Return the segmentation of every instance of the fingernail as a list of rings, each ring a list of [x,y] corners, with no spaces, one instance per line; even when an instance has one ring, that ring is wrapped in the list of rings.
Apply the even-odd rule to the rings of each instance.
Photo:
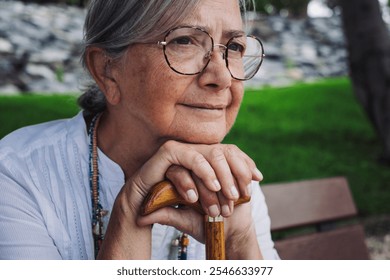
[[[209,216],[215,217],[219,215],[220,213],[217,205],[213,204],[215,205],[213,205],[208,208],[209,212]]]
[[[216,188],[216,191],[219,191],[221,188],[221,186],[218,180],[214,180],[214,184]]]
[[[233,186],[230,188],[231,194],[232,196],[236,198],[240,197],[239,196],[237,189],[235,186]]]
[[[252,193],[252,184],[249,184],[247,187],[247,191],[250,196]]]
[[[223,205],[222,208],[222,215],[224,216],[228,216],[230,213],[230,209],[228,205]]]
[[[259,169],[255,168],[255,172],[256,176],[260,178],[260,181],[263,180],[263,175],[260,171]]]
[[[191,189],[186,192],[188,200],[189,200],[189,202],[193,203],[197,201],[198,199],[198,198],[195,191],[192,189]]]

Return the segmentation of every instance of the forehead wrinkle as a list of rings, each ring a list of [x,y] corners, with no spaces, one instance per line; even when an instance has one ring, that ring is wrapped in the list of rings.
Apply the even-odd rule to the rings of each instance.
[[[223,38],[228,39],[235,37],[241,36],[245,36],[246,35],[245,31],[244,31],[240,29],[233,29],[229,30],[223,30],[222,35]],[[181,26],[191,26],[199,28],[206,31],[207,32],[211,35],[213,36],[212,33],[211,28],[207,26],[202,25],[184,24]]]
[[[184,25],[197,27],[202,29],[209,33],[213,38],[220,38],[224,40],[228,40],[234,37],[245,36],[247,35],[243,28],[242,23],[242,18],[240,14],[238,14],[241,22],[240,25],[230,25],[230,21],[225,21],[226,17],[225,16],[221,18],[217,15],[216,19],[218,22],[221,21],[222,25],[222,34],[213,32],[220,31],[218,23],[215,27],[216,22],[212,18],[214,17],[206,17],[202,11],[203,6],[201,5],[205,2],[207,3],[208,9],[210,9],[210,5],[222,13],[227,10],[226,4],[226,0],[205,0],[196,7],[196,12],[190,14],[190,16],[179,25],[183,26]],[[226,24],[228,24],[225,29],[223,27]],[[240,8],[237,6],[238,12]],[[236,4],[238,5],[238,1]],[[213,28],[217,28],[216,30]]]

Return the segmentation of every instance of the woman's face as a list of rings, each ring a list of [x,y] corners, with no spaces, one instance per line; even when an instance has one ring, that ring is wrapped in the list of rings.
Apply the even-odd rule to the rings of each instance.
[[[130,47],[124,59],[117,82],[121,100],[116,106],[120,111],[122,120],[131,124],[133,132],[139,134],[144,133],[150,137],[154,137],[156,141],[162,141],[170,139],[193,143],[203,143],[208,144],[221,142],[232,126],[236,118],[243,95],[243,83],[232,78],[228,70],[220,52],[215,51],[207,68],[201,74],[188,76],[176,73],[167,65],[162,48],[154,44],[138,44]],[[231,37],[232,32],[242,31],[242,22],[237,0],[204,0],[192,14],[181,25],[199,26],[208,30],[214,40],[214,44],[226,44]]]

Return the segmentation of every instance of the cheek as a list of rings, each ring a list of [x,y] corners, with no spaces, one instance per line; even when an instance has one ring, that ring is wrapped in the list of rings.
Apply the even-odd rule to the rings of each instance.
[[[148,96],[148,104],[154,107],[160,108],[161,114],[168,114],[173,110],[178,101],[182,99],[186,92],[187,84],[183,82],[176,76],[174,72],[169,69],[172,72],[168,72],[162,67],[156,67],[155,70],[149,73],[149,77],[144,80],[145,89],[142,94]]]
[[[184,99],[186,94],[189,83],[189,79],[187,78],[180,77],[170,69],[166,69],[165,65],[165,61],[162,62],[164,63],[154,64],[155,67],[145,75],[141,82],[144,86],[143,91],[139,92],[141,96],[137,106],[142,106],[141,110],[145,116],[150,121],[150,125],[161,134],[169,134],[168,130],[172,129],[178,117],[176,104],[181,100]]]
[[[169,74],[165,60],[157,55],[152,57],[136,59],[133,63],[134,66],[130,72],[133,77],[128,80],[126,84],[127,90],[135,92],[135,96],[134,103],[139,105],[156,109],[166,101],[169,93],[170,93],[169,89],[170,85],[174,84],[172,79]]]
[[[165,61],[158,56],[154,58],[144,59],[143,58],[141,66],[137,67],[135,75],[139,77],[140,81],[139,80],[140,85],[144,87],[145,91],[149,87],[158,86],[156,85],[161,85],[161,81],[164,81],[167,72],[166,65]]]
[[[165,74],[166,72],[164,66],[165,61],[160,60],[157,55],[153,58],[146,56],[142,57],[141,55],[137,56],[133,55],[127,61],[126,66],[123,70],[119,84],[120,88],[122,105],[119,109],[123,110],[123,114],[129,115],[130,119],[142,122],[144,126],[151,126],[160,121],[159,115],[162,113],[167,106],[166,101],[166,92],[167,84],[161,81],[166,80]]]
[[[236,119],[242,102],[244,92],[244,88],[241,82],[241,85],[237,84],[237,85],[232,86],[232,101],[230,105],[227,110],[226,117],[226,126],[228,132],[232,127]]]

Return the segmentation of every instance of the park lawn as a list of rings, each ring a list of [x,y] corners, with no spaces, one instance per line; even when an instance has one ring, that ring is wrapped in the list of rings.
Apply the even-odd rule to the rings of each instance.
[[[365,116],[353,95],[349,81],[345,78],[338,78],[307,84],[299,84],[283,88],[247,89],[237,121],[224,142],[236,144],[253,158],[264,175],[264,183],[280,182],[334,176],[346,176],[349,181],[355,201],[362,216],[390,213],[390,168],[377,164],[377,158],[380,152],[379,142]],[[26,95],[15,97],[0,96],[0,138],[13,130],[22,126],[75,115],[80,110],[76,104],[76,97],[59,95],[41,96]]]
[[[72,95],[32,95],[10,96],[0,96],[0,138],[12,131],[23,126],[35,124],[57,119],[67,118],[76,114],[79,110],[76,96]]]
[[[257,163],[264,176],[263,184],[335,176],[346,176],[350,184],[353,195],[361,215],[368,215],[390,213],[390,167],[381,166],[376,162],[381,150],[379,142],[365,115],[354,97],[350,83],[347,78],[339,78],[326,80],[310,84],[303,84],[282,88],[267,88],[259,90],[247,90],[236,124],[225,140],[228,143],[235,143],[251,156]]]

